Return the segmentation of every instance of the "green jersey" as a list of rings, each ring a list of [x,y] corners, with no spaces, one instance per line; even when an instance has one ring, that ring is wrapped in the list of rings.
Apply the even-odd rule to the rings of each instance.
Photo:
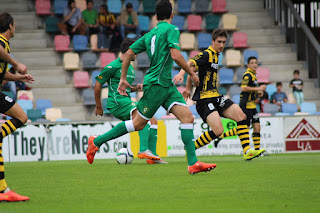
[[[173,64],[173,60],[171,57],[170,48],[175,48],[180,50],[179,41],[180,33],[179,29],[175,26],[168,23],[164,21],[160,21],[149,33],[147,33],[133,44],[129,47],[137,54],[146,51],[150,61],[150,69],[146,74],[144,78],[144,85],[154,84],[158,84],[164,87],[169,87],[172,83],[172,79],[171,72]]]
[[[112,108],[118,106],[119,104],[118,102],[122,100],[123,99],[131,99],[130,95],[131,89],[132,88],[127,88],[126,90],[128,94],[128,96],[123,96],[118,93],[117,89],[120,81],[121,75],[122,62],[120,58],[118,58],[109,64],[105,66],[105,67],[95,79],[102,85],[106,83],[107,82],[109,86],[107,105],[108,108]],[[128,83],[131,85],[133,82],[135,77],[135,73],[133,67],[130,65],[128,69],[127,78]]]

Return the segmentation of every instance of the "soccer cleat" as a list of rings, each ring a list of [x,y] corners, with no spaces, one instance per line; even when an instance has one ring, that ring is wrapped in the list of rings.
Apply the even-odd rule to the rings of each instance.
[[[87,159],[90,165],[91,164],[92,164],[94,160],[94,157],[96,153],[99,149],[99,147],[95,146],[94,141],[94,139],[98,136],[90,136],[89,139],[87,152],[86,153]]]
[[[0,193],[0,202],[14,202],[25,201],[29,200],[29,197],[23,196],[18,194],[13,191],[11,191],[4,193]]]
[[[197,162],[193,165],[192,166],[188,166],[188,172],[193,175],[194,174],[201,172],[206,172],[212,170],[216,168],[216,164],[209,164],[198,161],[199,162]]]
[[[262,153],[266,151],[265,149],[260,149],[262,150],[249,150],[247,154],[244,154],[244,159],[247,161],[249,161],[253,159],[254,158],[259,157]]]
[[[160,160],[160,157],[153,154],[152,153],[150,150],[148,150],[141,152],[139,150],[138,154],[138,158],[143,159],[158,160]]]
[[[147,164],[167,164],[169,163],[161,159],[159,160],[153,160],[147,159],[146,163],[147,161]]]
[[[218,145],[218,144],[222,139],[223,138],[218,137],[220,138],[216,138],[214,141],[214,145],[216,149]]]

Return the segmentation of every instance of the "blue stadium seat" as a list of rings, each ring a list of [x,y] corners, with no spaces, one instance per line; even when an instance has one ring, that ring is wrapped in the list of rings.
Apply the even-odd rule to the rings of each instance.
[[[63,15],[63,12],[65,8],[66,8],[68,4],[68,0],[55,0],[54,3],[54,10],[56,15]]]
[[[185,51],[181,51],[181,53],[186,61],[188,60],[187,52]],[[179,69],[181,68],[176,64],[176,62],[173,63],[173,64],[173,66],[174,68]]]
[[[93,84],[92,84],[94,88],[96,82],[96,78],[95,80],[96,76],[98,76],[100,74],[100,70],[97,70],[93,71],[91,76]],[[102,85],[103,89],[105,87],[107,87],[107,83],[106,83]]]
[[[203,13],[208,12],[209,2],[209,0],[196,0],[195,3],[195,12],[199,13]]]
[[[73,38],[73,47],[74,51],[83,51],[87,50],[88,40],[86,36],[82,35],[74,35]]]
[[[311,114],[315,114],[317,110],[316,108],[316,104],[314,103],[307,102],[303,102],[302,104],[301,102],[301,112],[305,112]]]
[[[235,104],[239,105],[240,101],[240,95],[234,95],[232,96],[232,100]]]
[[[212,37],[210,33],[198,33],[198,48],[201,49],[206,49],[211,45],[212,41]]]
[[[218,64],[219,66],[223,66],[223,52],[221,52],[220,54],[219,52],[218,60]]]
[[[139,3],[140,5],[139,0],[125,0],[124,6],[126,7],[127,3],[131,3],[133,5],[133,9],[138,13],[138,11],[140,6]]]
[[[102,100],[103,112],[105,114],[110,114],[110,112],[107,107],[107,98],[105,98]]]
[[[227,89],[226,88],[221,86],[221,87],[218,88],[219,94],[224,95],[228,94],[227,93]]]
[[[113,13],[115,14],[119,14],[121,13],[122,5],[121,1],[117,0],[108,0],[107,2],[108,10]]]
[[[149,17],[147,16],[138,15],[139,25],[139,27],[142,32],[146,32],[149,31],[149,27],[150,23]]]
[[[196,109],[196,105],[192,105],[190,106],[189,107],[189,108],[192,113],[195,117],[196,118],[200,118],[200,116],[197,111]]]
[[[47,99],[38,99],[36,102],[36,108],[40,110],[41,110],[43,116],[44,114],[45,116],[45,112],[47,108],[52,108],[52,104],[51,100]]]
[[[191,13],[191,0],[178,0],[178,13]]]
[[[172,78],[178,74],[179,74],[179,70],[172,70],[171,72]]]
[[[138,54],[136,59],[138,64],[138,67],[141,68],[149,68],[150,66],[150,62],[148,56],[146,52],[141,52],[143,53]]]
[[[281,107],[282,107],[282,112],[291,114],[292,116],[296,111],[297,113],[297,106],[296,104],[284,103],[283,103]]]
[[[279,112],[279,110],[280,107],[279,106],[275,104],[267,103],[268,104],[264,104],[263,108],[263,112],[266,113],[270,113],[272,115],[276,115],[274,114]]]
[[[236,73],[237,79],[237,83],[241,83],[242,81],[242,77],[243,75],[246,71],[247,70],[243,67],[239,67],[238,69],[237,67]]]
[[[21,100],[17,100],[17,102],[24,111],[27,115],[27,110],[32,109],[33,109],[33,105],[32,100],[25,100],[19,99]]]
[[[289,113],[279,112],[274,114],[276,115],[274,116],[289,116],[290,114]]]
[[[258,60],[259,56],[258,58],[258,52],[255,50],[251,50],[245,49],[243,55],[244,53],[244,62],[245,66],[247,63],[247,59],[252,56],[256,57]]]
[[[91,88],[87,88],[89,89],[84,89],[83,91],[83,95],[84,105],[87,106],[93,106],[97,103],[95,103],[94,90]]]
[[[184,16],[175,15],[173,19],[172,20],[172,24],[178,27],[180,31],[184,30],[185,19]]]
[[[161,105],[158,110],[156,112],[153,117],[156,117],[154,118],[158,119],[167,114],[167,112]]]
[[[273,93],[277,91],[276,86],[272,84],[270,84],[266,86],[266,92],[267,92],[269,96],[269,100],[270,100],[272,95],[273,95]]]
[[[55,33],[59,32],[59,29],[57,25],[59,21],[59,18],[58,18],[54,16],[50,16],[45,19],[46,32],[51,33]]]
[[[155,13],[155,10],[156,0],[143,0],[143,13]]]
[[[139,84],[142,84],[144,79],[144,75],[143,71],[137,70],[135,70],[135,79],[133,83],[132,82],[132,86],[135,86]]]
[[[34,122],[38,119],[42,118],[42,111],[38,109],[28,109],[27,112],[28,119],[29,119],[33,122]]]
[[[96,54],[90,51],[88,52],[86,52],[82,54],[81,58],[83,66],[81,66],[85,69],[90,69],[98,67],[96,66],[97,58]]]
[[[59,118],[55,120],[57,121],[55,122],[69,122],[72,120],[68,118]]]
[[[100,9],[100,7],[103,3],[104,4],[105,4],[105,0],[93,0],[94,6],[93,4],[93,9],[95,9],[98,13]],[[109,9],[108,7],[109,11],[111,10],[110,6]]]
[[[219,71],[219,77],[221,86],[223,84],[233,84],[233,75],[234,77],[233,69],[227,68],[221,68]]]

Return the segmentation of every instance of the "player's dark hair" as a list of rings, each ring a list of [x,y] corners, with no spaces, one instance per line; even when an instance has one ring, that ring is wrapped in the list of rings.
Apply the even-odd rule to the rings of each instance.
[[[255,60],[253,59],[257,60],[259,59],[255,58],[257,57],[251,56],[247,59],[247,64],[249,64],[251,60]]]
[[[9,28],[10,24],[13,25],[14,21],[12,16],[8,13],[4,12],[5,13],[0,13],[0,31],[1,33],[6,32]]]
[[[159,21],[161,20],[168,19],[171,17],[172,11],[172,6],[169,0],[158,0],[155,7],[155,12]]]
[[[276,87],[281,86],[282,86],[282,83],[281,82],[277,82],[276,85]]]
[[[69,0],[68,2],[68,6],[71,10],[71,4],[76,2],[74,1],[76,0]]]
[[[132,3],[128,2],[130,3],[127,3],[126,8],[129,9],[127,8],[132,8],[133,7]]]
[[[226,30],[224,29],[215,29],[214,31],[213,29],[212,36],[212,40],[214,40],[214,41],[219,37],[223,37],[228,38],[228,34]]]
[[[294,69],[293,74],[298,74],[299,76],[300,72],[299,70],[295,70]]]
[[[92,3],[93,4],[94,4],[93,0],[86,0],[86,4]]]
[[[108,11],[108,6],[105,4],[103,4],[99,7],[103,7],[101,8],[105,11]]]
[[[135,41],[134,39],[126,38],[126,40],[125,38],[121,44],[121,51],[122,53],[126,53],[129,48]]]

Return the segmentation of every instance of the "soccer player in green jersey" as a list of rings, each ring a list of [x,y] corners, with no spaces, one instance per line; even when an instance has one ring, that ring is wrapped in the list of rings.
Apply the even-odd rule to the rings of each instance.
[[[121,74],[121,78],[119,83],[118,90],[121,95],[127,95],[127,88],[132,88],[127,79],[128,69],[131,61],[136,54],[146,51],[150,60],[150,69],[146,74],[144,81],[143,88],[144,93],[137,106],[138,116],[130,120],[121,123],[105,134],[98,137],[90,136],[88,145],[87,158],[89,163],[93,163],[94,157],[100,146],[104,143],[110,140],[130,132],[142,130],[155,113],[160,106],[162,106],[175,115],[181,122],[181,137],[186,149],[188,162],[188,173],[193,174],[205,171],[209,171],[215,168],[216,164],[207,164],[198,161],[195,152],[193,129],[193,123],[194,119],[192,114],[186,104],[183,97],[172,83],[171,72],[173,60],[188,73],[195,85],[198,85],[199,79],[195,73],[191,71],[180,52],[179,41],[180,32],[178,28],[171,24],[173,16],[171,3],[167,0],[161,0],[157,2],[155,9],[157,20],[160,22],[148,33],[135,42],[124,55]]]
[[[131,100],[130,92],[142,91],[143,85],[139,84],[131,89],[132,88],[127,88],[128,96],[123,96],[119,94],[117,90],[121,75],[121,71],[122,63],[124,55],[129,48],[129,46],[133,44],[135,40],[126,38],[121,45],[121,51],[123,55],[106,66],[96,78],[96,81],[94,89],[95,91],[96,111],[96,115],[103,116],[103,110],[100,97],[102,85],[107,82],[109,86],[109,90],[107,102],[107,107],[111,114],[122,121],[129,120],[137,116],[137,109],[136,107],[137,103]],[[150,118],[150,124],[152,125],[147,124],[139,133],[140,141],[140,150],[138,154],[138,158],[151,158],[147,160],[147,164],[161,164],[168,163],[161,159],[157,160],[159,157],[156,152],[157,134],[157,128],[158,130],[157,121],[155,118]],[[135,72],[132,66],[130,64],[127,76],[127,80],[130,85],[134,82],[135,76]],[[132,59],[135,60],[136,56]]]

